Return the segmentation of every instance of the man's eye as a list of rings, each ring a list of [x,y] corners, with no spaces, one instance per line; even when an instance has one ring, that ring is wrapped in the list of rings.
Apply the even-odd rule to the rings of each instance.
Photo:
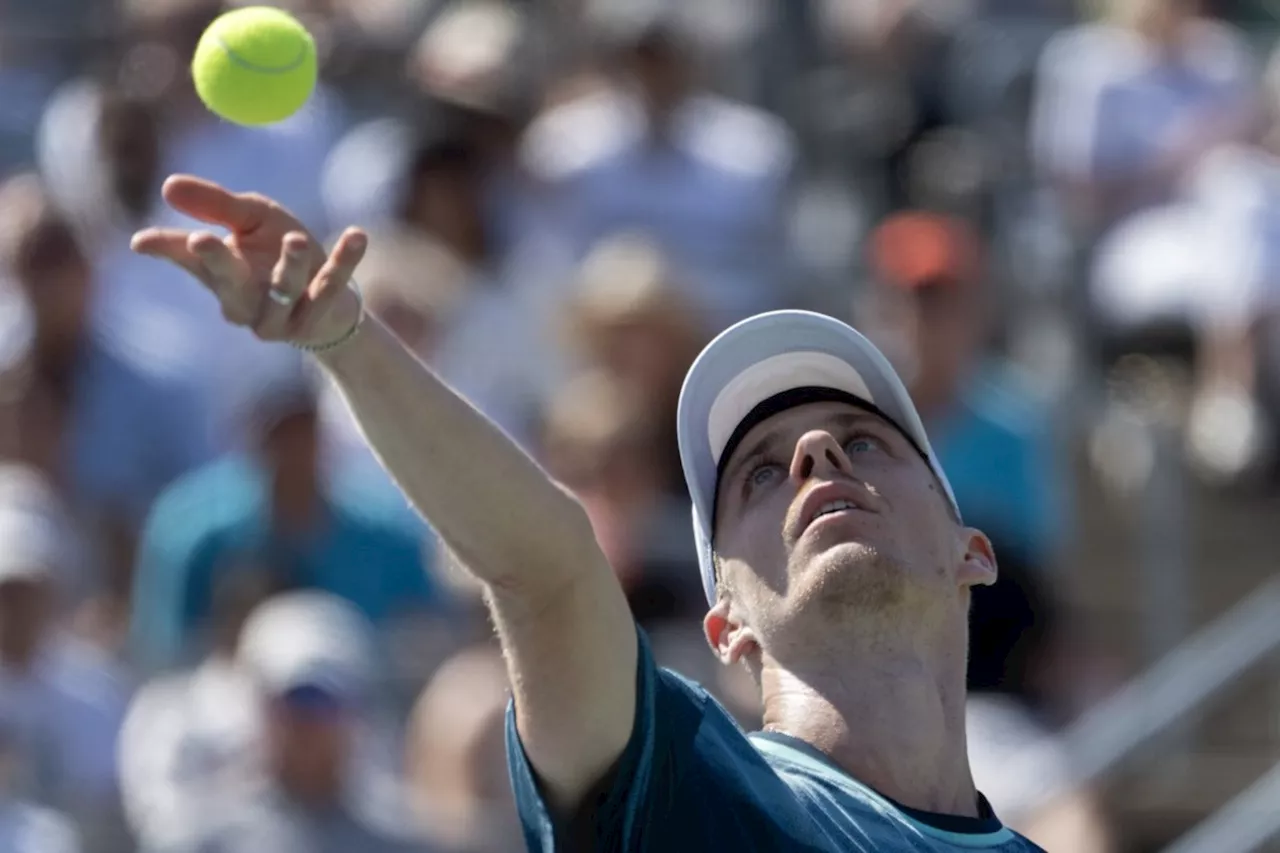
[[[868,452],[882,449],[882,446],[877,439],[867,436],[856,436],[846,443],[845,447],[845,451],[847,455],[851,456]]]
[[[774,463],[762,463],[751,470],[747,477],[747,484],[749,488],[757,488],[768,485],[773,482],[781,473],[781,467]]]

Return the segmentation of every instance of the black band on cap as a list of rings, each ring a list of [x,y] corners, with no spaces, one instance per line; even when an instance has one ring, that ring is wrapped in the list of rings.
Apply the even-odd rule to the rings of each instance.
[[[843,390],[814,386],[806,386],[785,391],[768,398],[755,406],[736,427],[725,446],[717,464],[716,480],[711,523],[713,530],[718,509],[719,482],[735,449],[753,428],[774,415],[798,406],[822,402],[841,402],[859,408],[877,416],[896,429],[928,464],[929,457],[914,439],[892,418],[872,403]]]

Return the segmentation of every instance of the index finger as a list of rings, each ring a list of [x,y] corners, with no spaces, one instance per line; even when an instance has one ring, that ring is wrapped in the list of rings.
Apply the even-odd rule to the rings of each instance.
[[[270,201],[258,195],[235,193],[211,181],[188,175],[174,175],[166,180],[162,189],[164,199],[175,210],[207,223],[222,225],[236,232],[250,232],[260,226],[272,210]]]
[[[172,262],[203,281],[207,281],[207,275],[201,263],[188,248],[189,232],[177,229],[150,228],[136,233],[131,240],[131,249],[141,254],[164,259]]]

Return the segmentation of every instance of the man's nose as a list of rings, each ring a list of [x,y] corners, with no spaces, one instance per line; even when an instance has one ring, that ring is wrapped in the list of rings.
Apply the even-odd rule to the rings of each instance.
[[[851,476],[851,466],[847,455],[833,436],[825,430],[811,430],[803,435],[797,443],[790,468],[790,476],[798,484],[812,478],[822,476],[830,477],[837,474]]]

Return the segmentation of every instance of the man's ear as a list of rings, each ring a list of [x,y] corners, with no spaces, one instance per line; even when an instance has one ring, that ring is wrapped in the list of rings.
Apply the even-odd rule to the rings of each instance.
[[[957,579],[960,585],[965,587],[993,585],[998,577],[997,564],[993,546],[987,536],[980,531],[972,528],[964,528],[962,534],[965,538],[965,551]]]
[[[753,630],[742,621],[730,596],[722,593],[704,618],[704,633],[713,652],[722,663],[728,665],[736,662],[756,648],[757,644]]]

